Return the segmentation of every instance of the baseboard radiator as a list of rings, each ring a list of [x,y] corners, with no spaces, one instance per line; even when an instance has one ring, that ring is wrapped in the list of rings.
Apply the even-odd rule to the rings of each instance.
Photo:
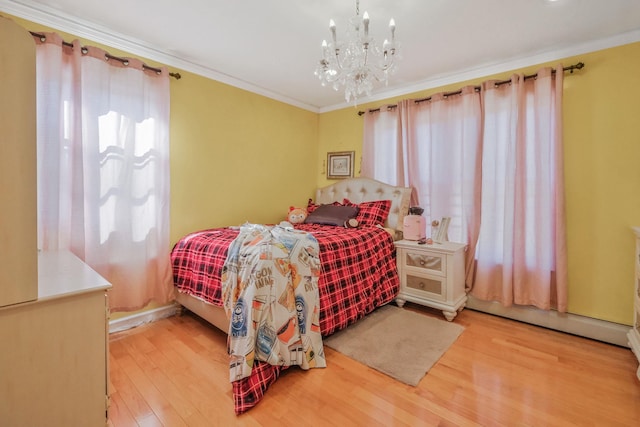
[[[624,347],[629,347],[627,334],[631,327],[629,326],[579,315],[554,311],[541,310],[534,307],[524,306],[503,307],[499,302],[486,302],[469,295],[466,308],[515,320],[567,333],[592,339]]]
[[[170,317],[178,313],[181,308],[179,304],[176,303],[145,311],[139,312],[134,314],[109,321],[109,333],[119,332],[159,320],[163,318]]]

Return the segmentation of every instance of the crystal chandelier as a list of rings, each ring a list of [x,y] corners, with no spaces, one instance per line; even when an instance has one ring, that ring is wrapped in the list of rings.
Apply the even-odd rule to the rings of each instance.
[[[396,70],[396,60],[399,56],[399,46],[395,41],[395,21],[391,19],[389,25],[391,38],[383,41],[382,46],[378,46],[369,34],[369,16],[367,12],[360,18],[359,0],[356,0],[356,16],[350,19],[346,34],[345,41],[337,41],[335,22],[331,18],[329,26],[331,34],[331,41],[322,40],[322,57],[315,72],[323,86],[331,85],[336,92],[344,85],[345,98],[348,103],[353,99],[355,104],[359,95],[365,94],[370,97],[374,82],[383,82],[387,85],[389,75]]]

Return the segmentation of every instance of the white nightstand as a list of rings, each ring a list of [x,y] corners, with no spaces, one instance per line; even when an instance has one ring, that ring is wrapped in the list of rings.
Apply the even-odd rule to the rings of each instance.
[[[464,309],[467,299],[465,287],[465,258],[466,244],[448,242],[419,245],[416,241],[400,240],[395,243],[397,251],[396,260],[401,284],[399,293],[396,299],[398,306],[402,307],[406,301],[409,301],[441,310],[448,321],[452,321],[460,310]]]

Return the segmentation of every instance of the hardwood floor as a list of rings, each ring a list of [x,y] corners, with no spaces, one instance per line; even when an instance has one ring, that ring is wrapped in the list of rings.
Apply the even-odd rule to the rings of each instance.
[[[388,425],[469,426],[640,426],[640,382],[636,377],[637,361],[630,350],[465,309],[454,320],[466,330],[416,387],[407,386],[325,347],[328,368],[305,371],[295,368],[285,371],[257,406],[241,416],[235,416],[227,368],[226,335],[190,313],[110,335],[110,376],[111,406],[109,412],[109,426],[267,426],[274,425],[333,426]],[[429,309],[408,304],[406,308],[441,318],[440,314]]]

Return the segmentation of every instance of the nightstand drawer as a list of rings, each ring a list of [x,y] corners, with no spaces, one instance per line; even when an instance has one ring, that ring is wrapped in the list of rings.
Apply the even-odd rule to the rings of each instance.
[[[405,257],[404,262],[407,267],[421,269],[428,272],[442,276],[446,275],[446,255],[435,253],[423,253],[408,251],[404,252]]]
[[[406,292],[420,296],[443,301],[446,299],[446,286],[444,278],[416,276],[416,275],[406,274],[404,280]]]
[[[407,300],[408,301],[441,310],[448,321],[452,321],[460,310],[465,306],[467,299],[465,285],[465,273],[464,268],[466,244],[445,241],[440,244],[420,244],[416,241],[400,240],[395,242],[397,250],[397,267],[400,279],[400,288],[396,301],[401,308]]]

